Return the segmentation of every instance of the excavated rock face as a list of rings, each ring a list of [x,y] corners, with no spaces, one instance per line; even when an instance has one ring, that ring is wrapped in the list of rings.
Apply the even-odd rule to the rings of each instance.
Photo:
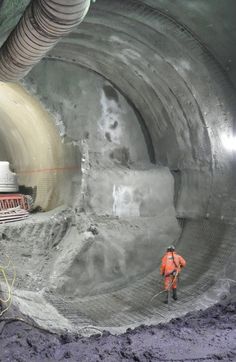
[[[222,10],[217,1],[216,15],[212,15],[210,4],[179,1],[179,8],[168,1],[117,1],[101,0],[91,6],[90,12],[81,26],[64,39],[21,81],[21,85],[0,85],[0,90],[5,98],[1,101],[0,158],[11,162],[23,186],[35,191],[35,206],[47,212],[34,215],[28,222],[1,227],[2,238],[0,242],[2,257],[7,253],[15,263],[18,275],[15,302],[22,312],[39,321],[38,300],[44,307],[40,314],[40,323],[48,328],[73,328],[79,323],[95,324],[111,329],[170,317],[190,309],[208,305],[228,295],[231,287],[228,279],[234,279],[235,191],[235,168],[234,155],[226,142],[233,135],[235,111],[232,69],[230,82],[225,73],[227,53],[233,58],[228,44],[220,51],[216,46],[212,32],[220,26],[216,21]],[[187,267],[181,279],[180,301],[169,311],[161,304],[161,296],[150,303],[151,298],[160,288],[158,266],[167,245],[174,244],[187,261]],[[207,49],[212,45],[216,57]],[[210,33],[202,31],[204,26]]]
[[[203,360],[218,361],[234,361],[236,356],[235,345],[235,319],[236,303],[231,303],[227,305],[217,305],[204,311],[189,313],[181,319],[174,319],[166,325],[146,327],[142,325],[133,331],[129,330],[124,334],[117,336],[112,335],[108,332],[94,331],[96,335],[89,338],[79,337],[75,335],[64,334],[59,336],[53,335],[24,323],[20,321],[9,321],[1,323],[0,346],[2,350],[2,358],[7,361],[16,359],[27,360],[48,360],[56,361],[60,360],[86,362],[103,360],[111,362],[127,360],[144,362],[155,361],[169,361],[173,360],[184,361],[199,361]]]

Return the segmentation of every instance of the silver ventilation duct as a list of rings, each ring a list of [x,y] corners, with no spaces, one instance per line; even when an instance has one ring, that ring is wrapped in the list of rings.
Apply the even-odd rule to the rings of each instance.
[[[60,38],[66,35],[83,20],[89,8],[90,0],[58,0],[54,1],[50,0],[37,0],[30,3],[20,21],[0,50],[0,80],[10,82],[14,82],[22,78],[29,72],[33,65],[39,62],[42,58],[56,43]]]

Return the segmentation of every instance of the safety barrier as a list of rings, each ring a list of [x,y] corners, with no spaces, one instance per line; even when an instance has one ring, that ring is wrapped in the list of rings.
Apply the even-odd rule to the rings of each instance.
[[[26,209],[28,208],[24,195],[20,195],[6,194],[4,195],[0,195],[0,210],[6,210],[4,209],[14,208],[18,206],[19,206],[24,209]]]

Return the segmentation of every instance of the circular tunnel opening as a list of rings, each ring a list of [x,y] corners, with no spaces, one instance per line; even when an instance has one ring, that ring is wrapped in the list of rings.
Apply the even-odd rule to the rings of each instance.
[[[32,194],[34,201],[34,208],[46,211],[53,209],[64,204],[71,205],[72,201],[71,194],[71,183],[68,181],[74,173],[80,173],[79,163],[75,160],[73,149],[65,148],[59,136],[59,133],[50,115],[42,106],[39,102],[28,93],[19,85],[8,84],[0,83],[1,100],[0,104],[1,120],[0,130],[1,140],[1,146],[0,161],[9,161],[12,169],[17,174],[19,187],[20,192]]]
[[[0,151],[12,163],[24,185],[43,189],[40,204],[49,211],[62,203],[71,206],[39,222],[34,220],[30,240],[26,240],[27,230],[21,236],[16,225],[14,231],[3,231],[12,242],[2,248],[14,258],[18,255],[24,259],[24,274],[19,270],[19,290],[27,290],[28,295],[37,288],[42,292],[45,303],[56,308],[57,313],[71,323],[84,321],[110,328],[117,328],[149,321],[169,312],[159,299],[150,305],[151,297],[156,293],[160,259],[167,245],[174,243],[189,264],[182,278],[180,296],[182,302],[176,305],[174,313],[179,313],[220,299],[229,290],[217,282],[220,264],[233,252],[234,231],[234,201],[229,203],[229,189],[235,193],[232,155],[225,150],[222,144],[222,133],[232,133],[235,110],[232,102],[234,93],[222,70],[206,48],[186,28],[157,10],[136,1],[129,1],[122,7],[119,1],[102,0],[94,5],[84,23],[56,46],[29,74],[23,81],[24,86],[44,107],[38,105],[33,118],[28,105],[35,101],[18,86],[10,86],[9,92],[15,91],[22,99],[11,108],[23,106],[19,113],[20,125],[9,111],[1,111],[3,120],[1,133],[4,138]],[[80,167],[77,173],[60,172],[69,167]],[[38,266],[32,275],[33,261],[38,259]],[[34,245],[28,256],[22,249],[22,243],[27,250]],[[18,147],[18,138],[25,141],[24,147]],[[35,148],[35,158],[27,155]],[[14,134],[8,133],[9,128],[15,129]],[[71,194],[71,204],[66,197]],[[31,295],[32,305],[35,297]]]

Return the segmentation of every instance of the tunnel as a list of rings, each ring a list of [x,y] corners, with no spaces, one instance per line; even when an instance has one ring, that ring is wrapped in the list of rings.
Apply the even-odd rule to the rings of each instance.
[[[197,0],[99,0],[92,2],[84,21],[64,37],[23,77],[16,83],[1,81],[0,86],[0,160],[9,162],[18,177],[19,185],[33,192],[35,211],[27,221],[0,225],[0,254],[3,260],[7,254],[14,263],[17,277],[15,286],[13,302],[15,308],[49,330],[67,329],[74,330],[77,325],[97,326],[120,333],[128,327],[168,320],[192,310],[204,308],[223,300],[234,292],[235,266],[236,199],[235,176],[235,114],[236,55],[234,49],[236,35],[233,11],[235,7],[233,0]],[[187,266],[180,279],[179,301],[168,309],[160,297],[151,299],[162,288],[159,266],[166,247],[172,243],[187,260]],[[8,7],[5,2],[1,3],[3,14],[0,24],[2,45],[6,41],[30,2],[21,0],[15,8]]]

